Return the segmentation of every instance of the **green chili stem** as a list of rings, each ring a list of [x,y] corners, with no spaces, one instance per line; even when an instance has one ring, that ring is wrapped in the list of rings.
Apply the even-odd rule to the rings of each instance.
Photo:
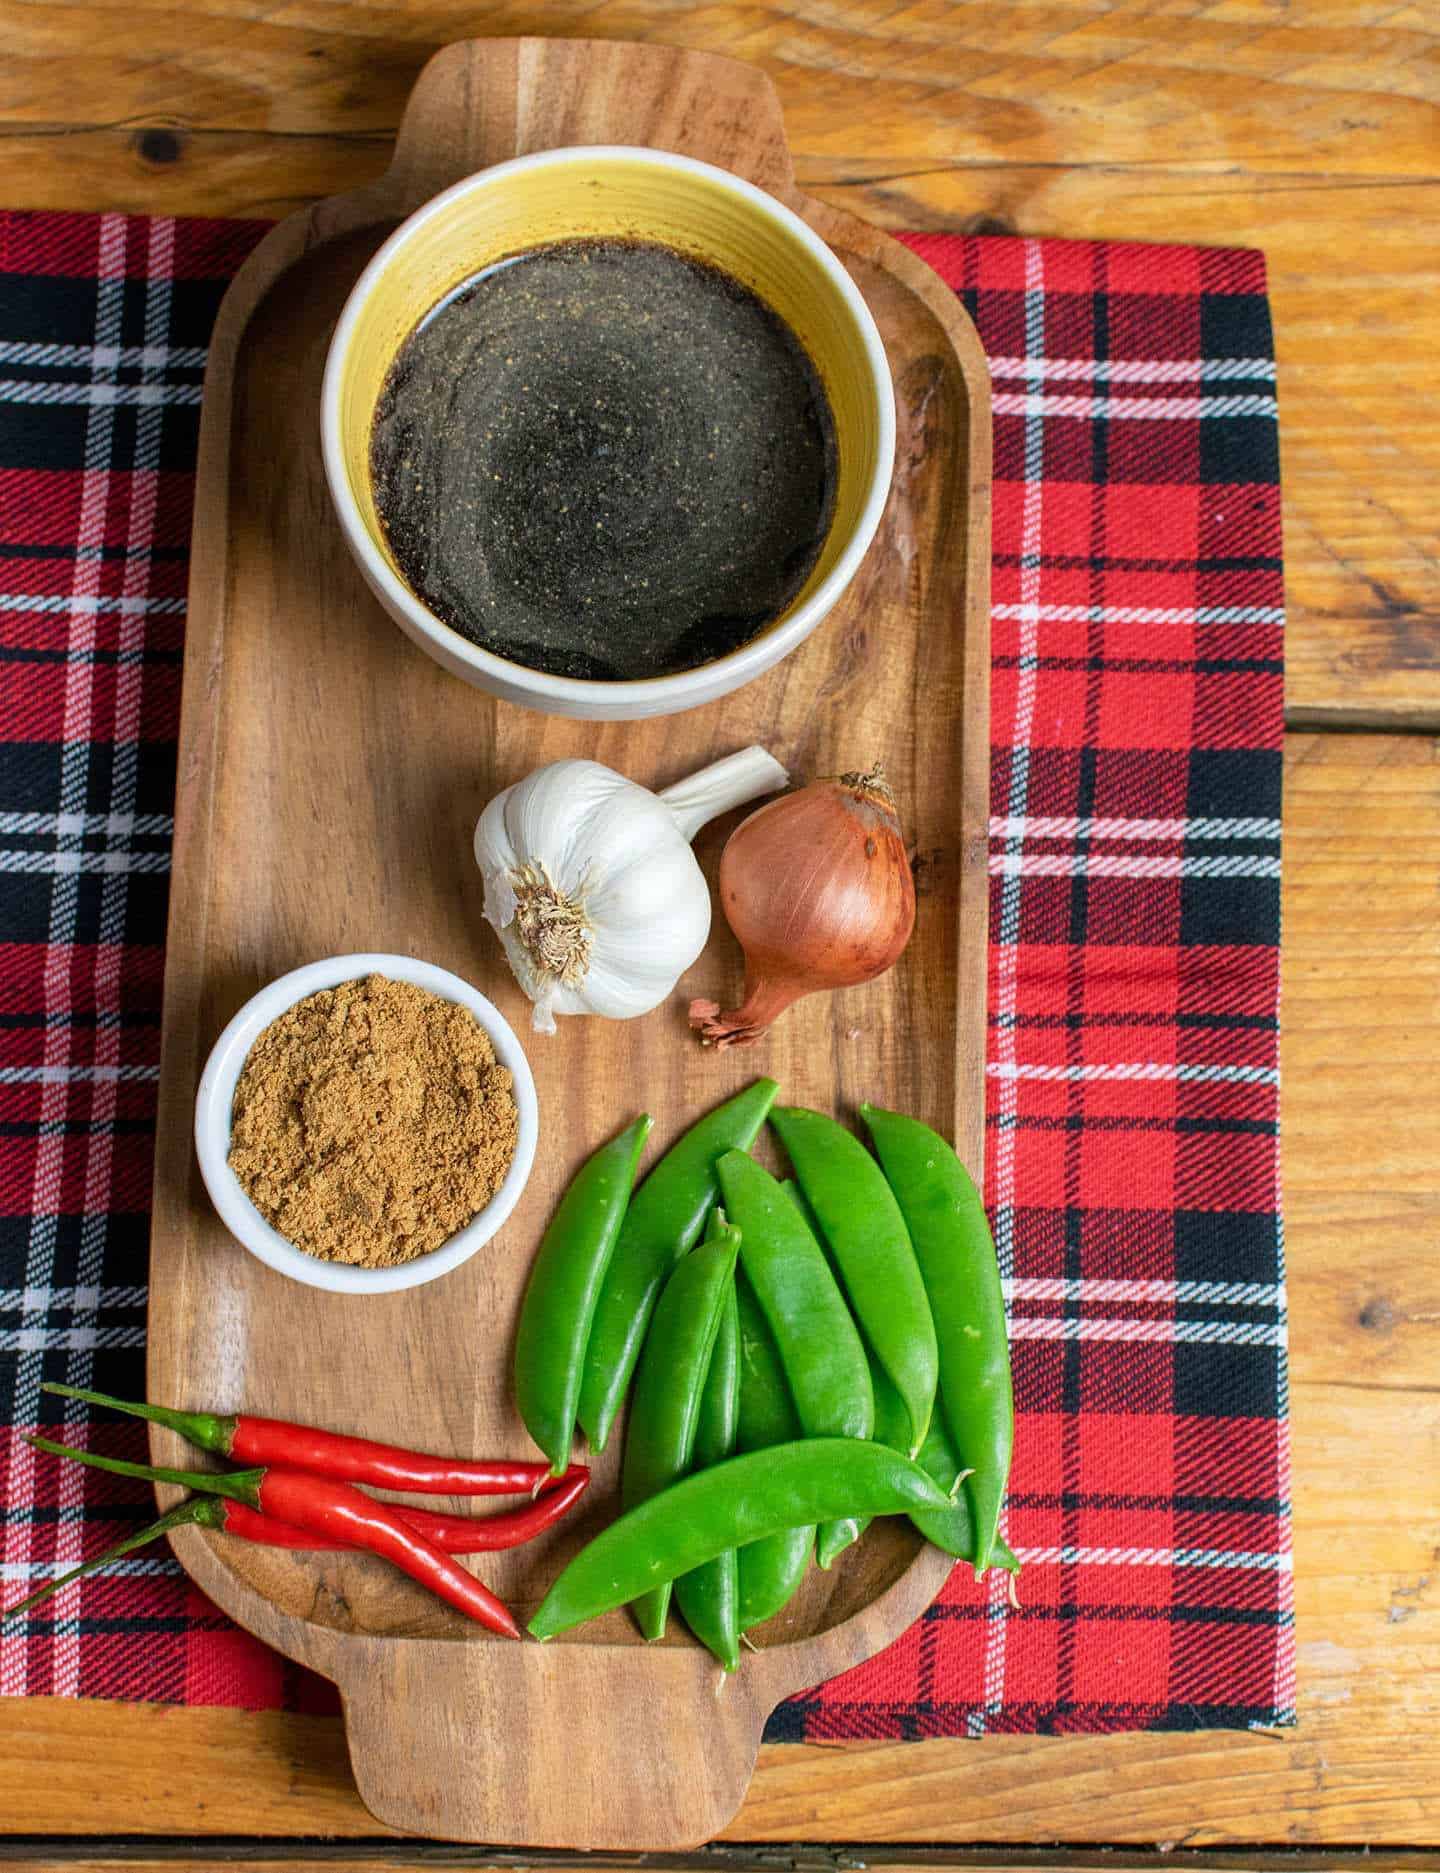
[[[138,1464],[61,1444],[37,1436],[27,1435],[25,1441],[48,1454],[70,1459],[110,1473],[153,1482],[165,1482],[197,1492],[231,1498],[259,1508],[259,1487],[265,1471],[258,1468],[223,1473],[188,1471]]]
[[[43,1586],[15,1605],[0,1611],[0,1622],[26,1613],[65,1587],[166,1534],[175,1527],[191,1524],[220,1527],[223,1512],[215,1498],[202,1496],[187,1499],[134,1535],[122,1541]]]
[[[104,1393],[54,1382],[46,1382],[39,1388],[44,1392],[111,1409],[124,1414],[164,1425],[197,1447],[223,1455],[230,1455],[236,1419],[211,1413],[186,1412],[163,1406],[123,1400]]]

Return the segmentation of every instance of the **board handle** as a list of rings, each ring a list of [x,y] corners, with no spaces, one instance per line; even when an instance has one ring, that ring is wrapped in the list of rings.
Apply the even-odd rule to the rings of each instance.
[[[487,1844],[582,1849],[683,1849],[711,1839],[738,1811],[751,1776],[768,1707],[743,1671],[727,1678],[702,1649],[687,1640],[663,1645],[422,1641],[339,1648],[337,1658],[352,1768],[361,1799],[379,1822],[418,1835]]]
[[[778,96],[766,73],[732,59],[670,47],[572,39],[500,38],[460,41],[441,50],[424,66],[406,105],[386,185],[408,209],[461,178],[511,157],[557,147],[604,144],[644,145],[716,163],[783,197],[794,192],[794,179]]]

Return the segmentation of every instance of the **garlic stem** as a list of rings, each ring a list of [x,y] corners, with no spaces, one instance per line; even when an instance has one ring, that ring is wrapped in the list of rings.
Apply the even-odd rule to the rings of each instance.
[[[686,841],[693,841],[703,826],[716,816],[790,784],[787,770],[760,746],[754,745],[720,760],[658,793],[657,797],[670,808]]]

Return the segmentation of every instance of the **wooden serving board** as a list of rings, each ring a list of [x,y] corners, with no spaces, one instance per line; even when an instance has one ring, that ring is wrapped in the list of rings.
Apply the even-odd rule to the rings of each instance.
[[[205,393],[191,573],[151,1270],[150,1396],[187,1407],[246,1408],[444,1451],[522,1454],[528,1446],[507,1386],[512,1324],[532,1253],[558,1194],[579,1161],[637,1110],[653,1112],[657,1154],[698,1114],[763,1071],[777,1076],[788,1100],[848,1113],[865,1097],[921,1115],[952,1135],[977,1174],[981,1158],[985,1005],[990,421],[986,364],[964,311],[924,264],[877,231],[796,191],[775,93],[763,74],[726,59],[653,47],[512,38],[455,44],[432,59],[411,95],[391,168],[377,184],[296,215],[269,234],[232,285],[216,327]],[[894,488],[881,530],[848,596],[798,653],[741,692],[689,714],[642,723],[578,724],[502,705],[448,676],[404,638],[368,595],[344,548],[321,474],[318,395],[330,328],[357,273],[394,223],[449,183],[500,159],[546,147],[603,142],[653,145],[726,165],[785,199],[842,255],[875,313],[895,374],[900,424]],[[729,1683],[682,1630],[645,1649],[622,1613],[545,1647],[490,1639],[369,1557],[292,1556],[185,1529],[175,1547],[192,1579],[241,1625],[339,1684],[360,1795],[381,1821],[422,1834],[500,1844],[652,1849],[698,1844],[724,1825],[742,1800],[766,1716],[778,1701],[868,1657],[904,1631],[941,1588],[950,1562],[899,1524],[877,1522],[862,1543],[810,1582]],[[668,1006],[632,1023],[563,1020],[556,1038],[537,1037],[488,926],[470,847],[474,820],[491,795],[543,761],[583,753],[658,787],[754,740],[803,777],[885,760],[916,848],[920,916],[902,964],[875,985],[797,1005],[761,1046],[719,1055],[699,1049],[685,1026],[688,995],[738,993],[740,954],[722,924]],[[526,1040],[540,1092],[542,1145],[525,1199],[497,1241],[439,1282],[385,1298],[331,1295],[286,1281],[233,1243],[208,1207],[193,1160],[190,1109],[203,1056],[237,1006],[267,980],[311,958],[359,949],[408,952],[452,969],[490,993]],[[612,1515],[618,1438],[601,1461],[584,1513],[541,1543],[479,1563],[484,1577],[524,1615],[576,1547]],[[708,828],[696,849],[711,875],[732,818]],[[183,1447],[157,1432],[156,1459],[177,1462]]]

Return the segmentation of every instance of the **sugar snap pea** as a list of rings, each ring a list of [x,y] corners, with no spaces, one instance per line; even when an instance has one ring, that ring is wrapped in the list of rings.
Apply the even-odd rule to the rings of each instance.
[[[571,1181],[545,1233],[532,1266],[520,1312],[514,1356],[515,1390],[520,1413],[530,1435],[550,1460],[553,1472],[560,1476],[569,1464],[584,1358],[598,1295],[622,1226],[638,1160],[653,1121],[644,1114],[587,1160]]]
[[[801,1108],[774,1108],[770,1115],[837,1264],[852,1310],[903,1400],[910,1420],[910,1452],[919,1449],[929,1424],[937,1385],[936,1334],[926,1290],[901,1210],[879,1166],[858,1139],[830,1117]]]
[[[792,1178],[780,1180],[780,1187],[795,1206],[805,1221],[817,1243],[824,1249],[824,1236],[818,1221],[798,1183]]]
[[[929,1299],[938,1341],[941,1407],[961,1467],[971,1471],[963,1486],[975,1524],[975,1569],[978,1577],[989,1564],[1009,1471],[1013,1438],[1013,1403],[1004,1300],[993,1241],[979,1192],[951,1146],[930,1127],[903,1115],[867,1105],[861,1111],[909,1231]]]
[[[875,1399],[875,1415],[874,1440],[909,1454],[908,1443],[910,1420],[904,1402],[885,1369],[871,1350],[870,1355],[872,1382]]]
[[[701,1398],[692,1459],[694,1470],[705,1469],[733,1455],[737,1431],[739,1380],[739,1334],[736,1289],[732,1280],[724,1297],[718,1330]],[[738,1666],[738,1557],[735,1549],[728,1549],[698,1569],[678,1577],[674,1584],[675,1602],[693,1634],[705,1644],[727,1672]]]
[[[950,1506],[942,1490],[915,1462],[885,1447],[851,1438],[807,1439],[745,1454],[684,1478],[626,1512],[574,1557],[551,1587],[527,1629],[543,1640],[613,1609],[733,1548],[766,1538],[787,1527],[845,1517],[897,1514]]]
[[[971,1506],[962,1486],[948,1511],[919,1511],[910,1518],[922,1536],[946,1552],[973,1564],[977,1551],[975,1524]],[[947,1494],[951,1493],[960,1474],[960,1462],[951,1441],[943,1412],[938,1410],[932,1416],[932,1423],[916,1460]],[[1018,1575],[1022,1564],[998,1532],[991,1547],[990,1564]]]
[[[807,1436],[867,1438],[873,1433],[874,1405],[864,1345],[826,1258],[806,1221],[777,1181],[744,1153],[729,1152],[718,1161],[717,1169],[727,1211],[741,1231],[741,1260],[775,1340],[802,1428]],[[818,1531],[817,1557],[823,1567],[859,1533],[858,1525]]]
[[[909,1454],[909,1418],[903,1402],[868,1344],[865,1348],[874,1404],[873,1440]],[[828,1569],[840,1553],[863,1535],[867,1521],[850,1520],[825,1525],[818,1533],[815,1558],[822,1569]],[[793,1179],[786,1179],[779,1185],[804,1218],[817,1243],[824,1244],[820,1226],[803,1192]]]
[[[621,1477],[621,1504],[627,1511],[664,1489],[690,1469],[704,1384],[736,1262],[737,1233],[723,1224],[716,1237],[686,1255],[672,1273],[657,1304],[640,1362],[628,1426]],[[650,1641],[663,1636],[671,1596],[670,1575],[636,1598],[634,1613],[642,1634]]]
[[[907,1454],[910,1434],[910,1420],[903,1401],[872,1349],[866,1346],[875,1405],[873,1440]],[[863,1534],[868,1523],[863,1520],[854,1526],[854,1533],[827,1552],[822,1552],[817,1542],[817,1559],[821,1568],[827,1568],[843,1547]],[[923,1462],[923,1447],[916,1460]]]
[[[736,1290],[739,1336],[739,1392],[736,1447],[743,1453],[799,1440],[801,1429],[779,1355],[757,1298],[743,1268],[737,1269]],[[789,1602],[806,1573],[814,1547],[815,1531],[813,1524],[784,1530],[738,1549],[738,1627],[742,1633],[777,1615]]]
[[[595,1451],[604,1449],[629,1385],[658,1295],[671,1268],[699,1241],[707,1216],[719,1197],[713,1164],[722,1152],[733,1148],[747,1151],[754,1142],[779,1090],[775,1081],[763,1077],[693,1125],[652,1168],[631,1201],[594,1310],[581,1384],[577,1418]]]

